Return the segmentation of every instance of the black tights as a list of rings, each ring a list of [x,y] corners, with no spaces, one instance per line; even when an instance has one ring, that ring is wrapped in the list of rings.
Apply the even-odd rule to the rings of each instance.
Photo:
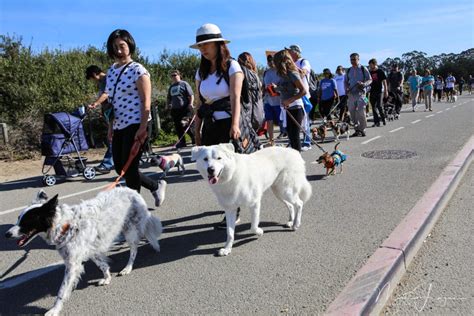
[[[134,138],[140,124],[133,124],[121,130],[114,130],[112,142],[112,149],[115,171],[120,174],[127,161],[128,161],[131,149],[134,143]],[[158,190],[158,183],[139,171],[139,162],[143,151],[142,147],[135,158],[134,158],[124,176],[127,187],[135,190],[139,192],[142,185],[152,192]]]
[[[293,119],[288,116],[287,119],[287,132],[291,148],[301,152],[300,126],[299,128],[296,123],[293,120]],[[298,123],[301,126],[303,118],[304,118],[304,112],[302,108],[300,107],[301,108],[289,109],[288,111]]]

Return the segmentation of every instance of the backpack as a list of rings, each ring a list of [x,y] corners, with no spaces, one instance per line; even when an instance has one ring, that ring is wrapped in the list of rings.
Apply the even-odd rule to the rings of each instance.
[[[309,92],[311,95],[311,97],[317,97],[317,93],[319,88],[319,81],[317,75],[312,68],[311,69],[307,76],[307,80],[309,87]],[[302,62],[306,59],[302,59],[301,63],[304,63]]]
[[[369,74],[369,78],[366,78],[366,72],[365,74],[366,67],[365,67],[362,65],[360,65],[360,69],[361,69],[363,75],[363,79],[364,81],[370,79],[370,71]],[[351,66],[347,71],[346,76],[349,76],[350,71],[352,68]],[[367,90],[365,90],[366,92],[370,91],[370,86],[369,86],[365,88]]]
[[[251,71],[247,67],[241,66],[244,76],[244,80],[242,84],[241,99],[241,103],[242,107],[247,113],[250,118],[251,123],[252,127],[255,131],[259,129],[262,125],[264,120],[264,108],[261,87],[261,83],[259,79],[257,74]],[[230,87],[230,79],[227,71],[223,76],[223,78]],[[229,70],[231,60],[230,58],[227,64]]]
[[[258,136],[255,131],[260,127],[263,121],[263,103],[260,90],[260,83],[257,76],[247,68],[242,66],[242,71],[244,75],[244,79],[242,84],[241,97],[241,113],[240,124],[241,136],[239,140],[232,140],[237,153],[249,154],[258,150],[261,146]],[[230,68],[231,58],[227,62],[227,71],[222,74],[218,81],[223,78],[230,87],[230,77],[228,72]],[[257,128],[253,128],[258,124]]]

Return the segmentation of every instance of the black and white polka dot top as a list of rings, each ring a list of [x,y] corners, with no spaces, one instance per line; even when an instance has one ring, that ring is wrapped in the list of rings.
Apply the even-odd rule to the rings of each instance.
[[[139,124],[141,120],[142,101],[139,95],[136,83],[139,78],[144,75],[150,75],[143,65],[136,62],[132,62],[123,73],[117,86],[113,100],[114,110],[113,130],[121,130],[132,124]],[[116,68],[117,64],[113,64],[108,70],[107,75],[106,91],[110,99],[112,98],[115,84],[116,84],[117,78],[125,65],[120,67]]]

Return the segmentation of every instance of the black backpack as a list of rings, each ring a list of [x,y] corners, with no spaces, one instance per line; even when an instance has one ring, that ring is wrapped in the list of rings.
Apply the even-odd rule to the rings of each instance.
[[[261,145],[252,123],[252,120],[255,114],[255,119],[257,122],[257,113],[261,107],[263,115],[263,103],[262,101],[258,77],[247,68],[243,66],[241,66],[244,75],[244,79],[242,84],[241,97],[241,103],[240,124],[241,136],[239,140],[232,140],[237,153],[249,154],[260,149]],[[227,71],[222,74],[218,81],[223,78],[230,87],[230,77],[228,73],[232,59],[229,59],[227,63]],[[260,100],[261,105],[259,108],[258,100]],[[261,121],[258,127],[260,127]]]

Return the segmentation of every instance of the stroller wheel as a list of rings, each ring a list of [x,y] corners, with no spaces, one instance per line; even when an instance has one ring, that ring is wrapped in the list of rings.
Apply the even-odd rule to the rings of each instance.
[[[47,175],[43,177],[43,184],[48,185],[46,186],[51,186],[55,185],[56,181],[56,180],[55,176],[51,175]]]
[[[92,167],[86,167],[83,172],[83,175],[85,179],[90,180],[94,179],[96,175],[96,170]]]

